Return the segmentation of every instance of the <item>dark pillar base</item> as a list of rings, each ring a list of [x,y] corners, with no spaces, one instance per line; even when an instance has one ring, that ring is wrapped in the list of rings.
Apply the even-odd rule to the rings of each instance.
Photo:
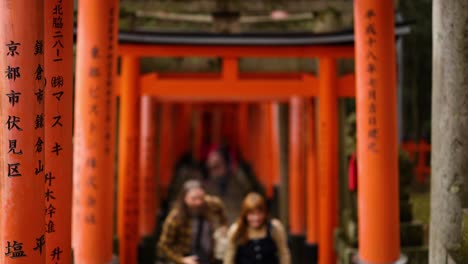
[[[153,236],[143,237],[138,247],[138,263],[141,264],[154,264],[156,256],[155,255],[155,251],[156,247],[155,243],[156,243],[155,239]]]
[[[305,262],[309,264],[317,264],[318,262],[318,246],[317,244],[313,244],[305,243],[304,258],[306,260]]]
[[[304,263],[305,255],[304,256],[305,250],[305,236],[303,235],[296,235],[290,234],[289,237],[291,253],[291,263],[298,264]]]

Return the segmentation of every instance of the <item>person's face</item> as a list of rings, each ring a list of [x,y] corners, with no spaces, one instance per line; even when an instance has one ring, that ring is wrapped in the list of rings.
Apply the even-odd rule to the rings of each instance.
[[[227,167],[224,161],[221,156],[218,152],[214,152],[209,155],[209,156],[207,160],[207,165],[209,172],[210,177],[217,178],[224,177],[227,173]]]
[[[247,220],[249,227],[256,229],[260,228],[264,225],[266,216],[265,212],[261,210],[257,209],[255,210],[253,210],[247,214]]]
[[[184,201],[191,214],[196,215],[200,214],[202,211],[203,207],[205,203],[205,193],[203,189],[199,188],[195,188],[187,192]]]

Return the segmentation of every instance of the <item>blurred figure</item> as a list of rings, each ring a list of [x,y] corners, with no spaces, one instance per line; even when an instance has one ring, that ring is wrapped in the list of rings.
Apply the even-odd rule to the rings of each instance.
[[[185,182],[174,207],[169,214],[164,223],[162,233],[158,245],[159,255],[170,263],[181,264],[211,264],[216,263],[213,250],[215,245],[213,236],[216,229],[221,228],[226,228],[227,221],[223,204],[218,198],[207,195],[201,183],[195,180],[190,180]]]
[[[255,190],[256,183],[254,179],[249,178],[245,173],[234,166],[234,162],[232,160],[232,156],[226,147],[218,147],[209,152],[206,160],[206,164],[208,175],[209,176],[206,182],[207,190],[210,194],[221,197],[226,207],[229,222],[231,223],[236,219],[238,212],[240,212],[242,201],[246,194]]]
[[[267,210],[266,202],[264,197],[257,193],[249,193],[243,202],[241,214],[236,223],[231,226],[228,232],[228,244],[224,260],[224,264],[290,264],[290,254],[287,243],[286,233],[282,224],[277,219],[271,219]]]
[[[171,182],[169,186],[168,197],[168,202],[172,209],[172,204],[176,201],[185,183],[190,180],[196,180],[201,182],[205,179],[203,171],[202,166],[191,160],[186,160],[181,162],[177,166],[174,173],[173,177],[171,178]]]

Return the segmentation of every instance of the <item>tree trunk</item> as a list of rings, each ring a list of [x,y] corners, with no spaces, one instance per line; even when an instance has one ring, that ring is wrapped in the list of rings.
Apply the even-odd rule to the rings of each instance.
[[[431,219],[430,234],[430,264],[446,264],[447,251],[456,250],[461,244],[462,238],[461,233],[462,213],[468,186],[468,34],[468,0],[434,0],[433,5],[433,72],[432,117],[432,142],[433,146],[432,161]]]

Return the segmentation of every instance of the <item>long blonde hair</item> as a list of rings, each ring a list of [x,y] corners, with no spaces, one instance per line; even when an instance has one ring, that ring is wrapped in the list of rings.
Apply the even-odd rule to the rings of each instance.
[[[241,212],[240,216],[237,221],[237,228],[232,238],[232,242],[238,244],[245,244],[248,240],[248,226],[247,215],[253,211],[258,210],[265,214],[265,220],[264,225],[269,221],[269,216],[266,202],[265,198],[261,195],[257,193],[252,192],[247,195],[243,200]]]

